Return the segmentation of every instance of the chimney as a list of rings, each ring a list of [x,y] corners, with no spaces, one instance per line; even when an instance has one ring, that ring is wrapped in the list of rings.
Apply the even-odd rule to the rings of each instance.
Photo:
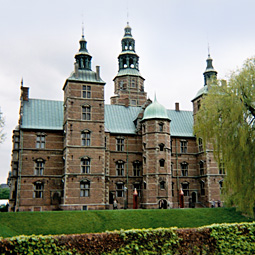
[[[96,66],[96,80],[100,80],[100,66]]]
[[[177,101],[175,104],[175,111],[180,111],[179,103]]]
[[[79,66],[77,62],[74,64],[74,68],[75,78],[78,78],[78,70]]]
[[[21,86],[21,96],[23,101],[29,101],[29,87],[25,87]]]

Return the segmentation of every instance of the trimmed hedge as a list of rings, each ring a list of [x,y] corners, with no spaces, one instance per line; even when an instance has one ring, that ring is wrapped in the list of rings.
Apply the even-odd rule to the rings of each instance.
[[[133,230],[108,232],[99,234],[86,234],[72,235],[50,236],[21,236],[3,239],[0,239],[0,254],[68,254],[147,254],[255,254],[255,223],[243,223],[239,224],[222,224],[214,225],[193,229],[188,229],[166,228]]]

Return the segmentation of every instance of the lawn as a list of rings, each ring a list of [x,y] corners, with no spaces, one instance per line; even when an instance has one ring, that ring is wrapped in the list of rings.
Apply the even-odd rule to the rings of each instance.
[[[167,227],[190,228],[208,225],[215,223],[251,222],[253,220],[243,216],[233,208],[202,208],[200,209],[181,209],[161,210],[157,209],[151,210],[115,210],[93,211],[77,211],[31,212],[5,213],[0,213],[0,236],[5,237],[9,237],[23,234],[25,235],[38,234],[46,235],[50,234],[55,235],[61,234],[92,233],[124,229],[139,228],[150,228]]]

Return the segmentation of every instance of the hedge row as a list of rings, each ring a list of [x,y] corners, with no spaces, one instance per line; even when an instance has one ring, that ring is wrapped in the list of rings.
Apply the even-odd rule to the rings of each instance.
[[[21,236],[3,239],[0,239],[0,254],[79,254],[255,254],[255,223],[244,223],[240,224],[222,224],[194,229],[188,229],[166,228],[118,231],[95,234],[63,235],[59,236]]]

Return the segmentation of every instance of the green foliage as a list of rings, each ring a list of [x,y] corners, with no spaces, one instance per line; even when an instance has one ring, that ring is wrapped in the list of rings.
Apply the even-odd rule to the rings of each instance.
[[[253,208],[255,203],[255,195],[254,191],[255,181],[255,160],[254,156],[255,150],[255,104],[255,58],[251,58],[246,61],[242,69],[233,72],[227,84],[224,82],[213,83],[209,86],[208,93],[203,99],[201,108],[196,115],[194,128],[196,136],[202,138],[206,148],[210,148],[210,144],[213,146],[215,155],[219,163],[223,161],[227,174],[224,180],[224,200],[229,205],[235,205],[241,211],[251,216],[254,216]]]
[[[37,236],[34,235],[30,236],[21,236],[10,238],[9,240],[5,240],[5,245],[1,245],[1,242],[0,245],[0,250],[1,254],[10,254],[14,253],[14,254],[45,255],[49,254],[64,255],[69,255],[74,254],[70,251],[66,250],[66,247],[64,246],[59,245],[54,238],[55,237],[47,236]]]
[[[217,254],[251,254],[255,254],[255,223],[243,224],[227,224],[215,225],[211,226],[212,230],[211,231],[211,235],[217,242]]]
[[[182,210],[178,209],[164,210],[155,209],[153,210],[121,210],[87,211],[73,211],[33,212],[1,213],[0,222],[0,236],[7,237],[18,235],[30,235],[34,234],[39,235],[41,234],[46,235],[71,234],[86,233],[98,233],[106,231],[111,231],[123,229],[142,228],[176,227],[185,228],[190,227],[192,228],[215,223],[227,223],[251,221],[250,219],[243,216],[235,211],[235,208],[198,208],[196,209],[188,209]]]
[[[8,188],[0,188],[0,199],[9,199],[10,189]]]
[[[140,230],[138,229],[134,229],[126,231],[121,230],[120,235],[123,239],[125,243],[125,246],[115,250],[109,254],[119,254],[123,255],[128,254],[170,254],[176,254],[177,249],[179,241],[178,237],[175,231],[176,228],[171,228],[167,229],[163,228],[157,229],[144,229]]]
[[[5,137],[5,133],[3,131],[5,123],[5,118],[3,117],[3,113],[1,111],[1,107],[0,110],[0,143],[2,143],[4,141]]]

